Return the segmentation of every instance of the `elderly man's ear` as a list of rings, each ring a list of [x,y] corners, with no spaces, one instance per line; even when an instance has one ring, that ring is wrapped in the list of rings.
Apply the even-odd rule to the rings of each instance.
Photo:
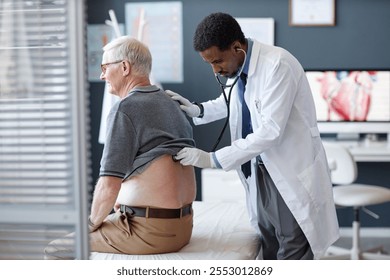
[[[131,66],[129,62],[125,60],[123,60],[121,65],[123,72],[123,76],[126,76],[130,74],[131,72]]]

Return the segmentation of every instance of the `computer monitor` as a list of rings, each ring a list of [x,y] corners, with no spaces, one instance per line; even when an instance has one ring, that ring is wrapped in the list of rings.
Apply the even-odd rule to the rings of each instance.
[[[369,69],[338,70],[334,69],[328,70],[307,70],[306,73],[313,95],[316,109],[318,124],[321,133],[329,133],[341,135],[352,135],[369,134],[390,134],[390,69],[383,70]]]

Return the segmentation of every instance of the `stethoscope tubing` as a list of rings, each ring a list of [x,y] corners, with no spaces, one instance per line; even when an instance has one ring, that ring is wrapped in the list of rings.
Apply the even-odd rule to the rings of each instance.
[[[240,49],[242,51],[243,51],[245,56],[244,61],[234,80],[231,84],[224,84],[220,81],[219,76],[216,72],[215,74],[215,78],[220,86],[224,97],[227,108],[227,116],[223,127],[214,145],[211,150],[211,152],[215,152],[215,151],[221,140],[228,124],[230,116],[230,103],[232,90],[235,85],[240,77],[244,68],[245,63],[247,58],[246,53],[244,50]],[[229,93],[227,97],[225,91],[226,88],[229,88]]]
[[[227,125],[229,121],[230,115],[230,103],[232,90],[234,86],[237,83],[239,76],[238,74],[231,85],[223,85],[219,80],[217,76],[216,77],[217,80],[220,85],[225,101],[227,109],[227,116],[222,129],[214,145],[211,150],[211,152],[215,152],[215,151],[221,140],[226,129]],[[225,90],[227,88],[228,88],[229,88],[229,93],[227,97]]]

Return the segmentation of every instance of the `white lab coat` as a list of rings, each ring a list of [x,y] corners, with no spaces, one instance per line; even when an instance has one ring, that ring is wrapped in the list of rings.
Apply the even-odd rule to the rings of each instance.
[[[256,156],[261,155],[263,162],[281,195],[306,236],[316,259],[322,256],[326,250],[339,236],[339,231],[327,161],[318,130],[313,99],[304,71],[298,61],[288,52],[280,48],[259,43],[254,40],[248,73],[245,96],[251,115],[253,133],[242,139],[241,134],[241,104],[238,99],[237,87],[233,88],[230,106],[230,127],[232,144],[216,151],[215,155],[224,170],[236,169],[246,190],[248,210],[252,225],[257,229],[256,204],[257,198],[255,176],[245,179],[240,169],[240,165],[252,159],[252,174],[255,174],[254,166]],[[226,117],[227,113],[225,101],[222,94],[218,99],[202,103],[204,107],[204,118],[193,118],[195,124],[205,124]]]

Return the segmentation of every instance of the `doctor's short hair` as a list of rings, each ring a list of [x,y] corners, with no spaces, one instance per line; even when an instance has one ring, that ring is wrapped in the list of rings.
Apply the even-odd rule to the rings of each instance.
[[[211,47],[215,46],[219,48],[219,50],[224,51],[228,49],[234,41],[238,41],[243,44],[245,44],[245,37],[238,22],[230,14],[220,13],[213,13],[204,18],[198,25],[195,32],[193,40],[193,44],[195,51],[202,52],[207,49]]]
[[[152,57],[149,49],[146,45],[134,38],[130,36],[122,36],[115,39],[103,47],[103,51],[109,53],[109,56],[112,61],[125,60],[129,61],[132,67],[133,71],[140,75],[149,76],[151,71],[152,63]]]

